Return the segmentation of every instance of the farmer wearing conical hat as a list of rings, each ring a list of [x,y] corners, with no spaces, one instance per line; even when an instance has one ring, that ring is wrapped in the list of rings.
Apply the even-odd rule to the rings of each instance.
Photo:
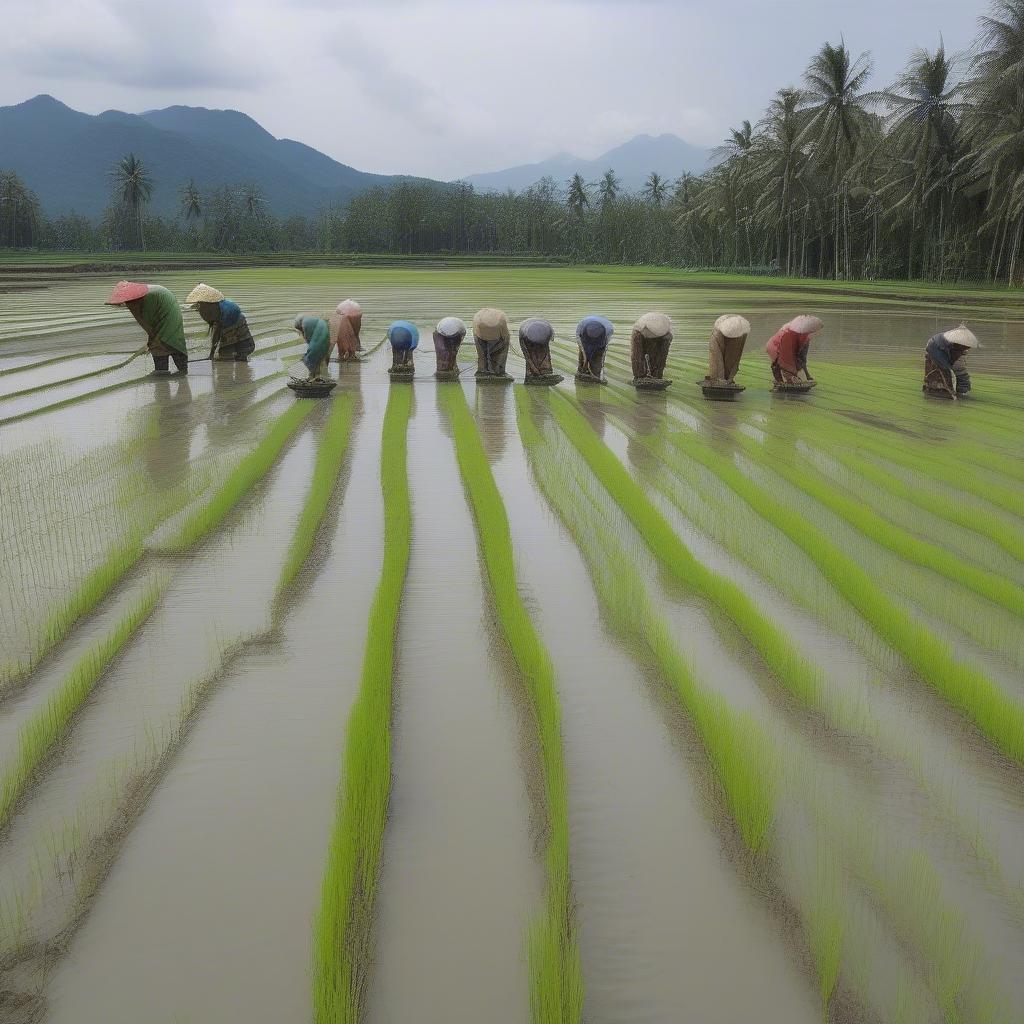
[[[210,359],[246,362],[248,357],[256,348],[246,319],[239,306],[227,298],[218,290],[201,282],[187,296],[186,303],[192,306],[208,325],[211,338]]]
[[[564,378],[553,371],[551,359],[550,344],[554,337],[554,329],[548,320],[532,316],[521,323],[519,329],[519,342],[526,364],[525,383],[535,385],[554,385],[560,383]]]
[[[466,324],[459,317],[445,317],[437,325],[433,333],[434,346],[436,357],[436,377],[441,380],[457,379],[459,374],[457,363],[458,352],[467,332]]]
[[[979,347],[979,339],[963,323],[958,327],[933,336],[926,345],[925,356],[925,372],[923,389],[926,394],[952,399],[965,397],[971,390],[971,379],[966,367],[966,353]]]
[[[307,344],[307,349],[301,361],[308,371],[307,381],[329,381],[328,366],[330,347],[330,330],[327,321],[319,317],[298,315],[294,320],[294,329],[303,337]]]
[[[507,317],[503,311],[492,308],[483,308],[474,315],[472,324],[478,359],[477,379],[491,381],[511,381],[512,377],[505,370],[510,340]]]
[[[669,350],[673,337],[673,327],[671,319],[663,313],[649,312],[640,317],[633,326],[631,337],[631,360],[634,385],[641,384],[645,381],[662,380]]]
[[[823,329],[823,322],[815,316],[802,315],[795,318],[781,328],[766,345],[766,351],[772,361],[771,368],[776,385],[801,383],[800,373],[808,384],[814,382],[807,368],[807,358],[811,337]]]
[[[388,329],[387,337],[391,345],[393,353],[393,364],[388,373],[393,377],[411,379],[414,374],[413,354],[418,345],[419,335],[418,329],[413,323],[403,320],[392,322]]]
[[[360,338],[362,311],[360,304],[351,298],[338,303],[335,312],[331,315],[329,323],[331,334],[331,349],[337,348],[339,362],[354,360],[362,348]]]
[[[177,301],[169,290],[161,286],[135,282],[121,281],[114,288],[105,304],[126,306],[147,337],[147,347],[154,359],[154,374],[166,374],[169,369],[169,359],[173,359],[177,374],[188,374],[188,358],[181,310]]]
[[[606,383],[603,377],[603,368],[608,345],[614,332],[614,328],[610,321],[599,315],[589,315],[579,322],[576,328],[576,333],[579,351],[578,368],[576,376],[577,381],[588,383]]]
[[[743,316],[726,314],[716,320],[709,344],[709,367],[705,382],[712,385],[725,386],[734,385],[744,348],[751,328],[749,323]]]

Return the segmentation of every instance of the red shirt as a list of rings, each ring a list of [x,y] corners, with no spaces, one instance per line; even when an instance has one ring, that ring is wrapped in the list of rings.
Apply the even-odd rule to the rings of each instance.
[[[798,373],[797,353],[808,346],[810,341],[810,334],[798,334],[785,326],[777,332],[769,341],[766,346],[767,354],[784,369],[793,374]]]

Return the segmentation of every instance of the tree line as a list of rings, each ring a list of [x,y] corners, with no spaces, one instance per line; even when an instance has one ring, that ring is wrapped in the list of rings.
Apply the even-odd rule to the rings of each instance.
[[[0,245],[89,250],[113,249],[271,253],[303,251],[390,254],[531,255],[571,261],[774,271],[797,276],[1021,282],[1024,270],[1024,0],[994,0],[968,55],[950,55],[944,48],[914,51],[897,80],[881,90],[870,90],[871,57],[852,54],[843,42],[826,44],[811,58],[799,85],[780,89],[761,118],[731,130],[707,172],[667,181],[654,172],[639,193],[626,192],[611,169],[597,182],[543,180],[521,192],[481,193],[464,183],[449,185],[414,182],[371,188],[340,208],[325,209],[314,217],[276,218],[256,186],[241,184],[203,194],[193,181],[181,187],[179,216],[162,218],[147,212],[153,184],[147,169],[130,153],[111,171],[111,205],[97,223],[72,215],[48,219],[31,193],[13,174],[0,174]]]

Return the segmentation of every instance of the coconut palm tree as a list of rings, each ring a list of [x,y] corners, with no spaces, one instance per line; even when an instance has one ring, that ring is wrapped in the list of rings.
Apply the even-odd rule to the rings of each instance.
[[[842,40],[837,47],[827,42],[812,59],[805,73],[804,109],[809,117],[800,140],[814,145],[816,160],[829,187],[833,208],[833,231],[834,277],[849,276],[851,262],[849,220],[849,200],[850,174],[869,115],[865,107],[864,87],[872,71],[870,56],[863,52],[855,61]]]
[[[182,212],[188,221],[201,218],[203,210],[202,196],[194,179],[190,179],[182,188],[180,194],[180,204]]]
[[[580,174],[576,173],[569,182],[566,200],[566,207],[577,217],[582,217],[585,210],[589,207],[590,203],[587,187]]]
[[[133,244],[140,251],[145,249],[142,218],[142,209],[151,197],[153,189],[153,181],[141,160],[133,153],[129,153],[108,173],[113,183],[113,197],[115,202],[121,204],[130,214],[133,227]]]
[[[598,192],[602,211],[606,211],[614,203],[618,196],[621,188],[621,183],[615,174],[614,169],[610,168],[604,172],[601,180],[598,185]]]
[[[652,172],[648,178],[642,191],[643,198],[652,205],[660,208],[664,203],[668,194],[668,184],[662,176],[656,172]]]

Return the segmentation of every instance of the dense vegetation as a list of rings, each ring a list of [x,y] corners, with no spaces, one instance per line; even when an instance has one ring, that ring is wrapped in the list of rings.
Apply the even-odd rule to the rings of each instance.
[[[462,183],[450,186],[414,181],[370,188],[341,209],[324,209],[316,218],[275,218],[257,186],[239,184],[202,196],[193,182],[183,183],[179,218],[146,216],[152,182],[138,158],[129,153],[112,172],[112,205],[99,225],[73,215],[48,220],[28,187],[10,173],[0,177],[0,245],[81,250],[153,248],[168,251],[532,254],[582,262],[666,264],[689,267],[763,268],[791,275],[844,278],[981,279],[1017,283],[1022,277],[1021,250],[1024,239],[1024,0],[995,0],[968,57],[918,49],[895,82],[870,92],[871,58],[827,42],[810,60],[799,85],[781,88],[758,123],[744,122],[717,152],[718,162],[701,176],[684,175],[672,183],[653,173],[640,195],[625,194],[611,169],[597,182],[544,180],[520,193],[483,194]]]

